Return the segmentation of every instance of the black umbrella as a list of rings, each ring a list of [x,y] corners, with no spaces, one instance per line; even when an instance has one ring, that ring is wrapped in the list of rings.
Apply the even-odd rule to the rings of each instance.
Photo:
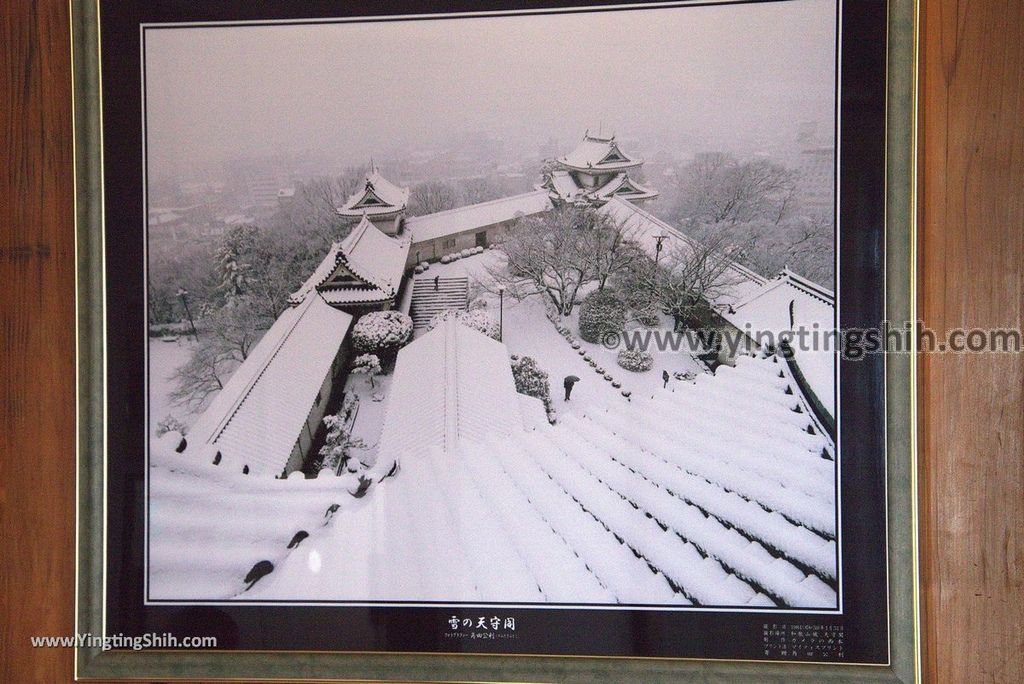
[[[565,377],[565,381],[577,382],[580,381],[580,378],[576,376],[572,375]]]

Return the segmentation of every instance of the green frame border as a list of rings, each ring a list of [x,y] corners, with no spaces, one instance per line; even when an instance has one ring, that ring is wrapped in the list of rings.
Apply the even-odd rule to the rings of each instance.
[[[818,682],[909,683],[920,681],[920,617],[918,599],[915,354],[894,354],[887,356],[887,446],[890,666],[834,665],[646,658],[340,653],[107,651],[79,647],[75,654],[76,679],[119,679],[287,681],[570,682],[616,681],[669,682],[730,682],[746,680],[768,683]],[[98,0],[71,0],[77,287],[77,341],[76,624],[79,635],[104,633],[105,483],[105,348],[103,245],[104,210]],[[916,321],[916,121],[918,0],[889,0],[888,32],[886,168],[887,319]]]

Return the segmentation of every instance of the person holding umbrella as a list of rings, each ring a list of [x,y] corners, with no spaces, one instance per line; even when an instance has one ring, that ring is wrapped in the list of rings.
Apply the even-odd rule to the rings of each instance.
[[[570,399],[571,393],[574,386],[580,379],[579,377],[573,375],[565,376],[563,383],[565,394],[564,401],[568,402]]]

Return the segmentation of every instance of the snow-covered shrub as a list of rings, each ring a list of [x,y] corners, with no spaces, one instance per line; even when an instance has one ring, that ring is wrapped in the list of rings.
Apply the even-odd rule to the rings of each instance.
[[[695,381],[696,377],[696,373],[689,371],[682,371],[673,373],[674,379],[682,381],[691,382]]]
[[[452,259],[450,255],[444,255],[440,258],[440,262],[443,264],[449,264],[452,260]]]
[[[640,372],[649,371],[654,365],[653,355],[648,352],[640,350],[632,350],[624,349],[619,351],[617,358],[618,365],[627,370],[634,372]]]
[[[586,350],[582,349],[578,349],[577,352],[581,357],[587,357]]]
[[[179,432],[182,436],[187,435],[188,428],[183,422],[173,415],[167,415],[157,423],[156,436],[160,437],[169,432]]]
[[[460,323],[468,327],[484,334],[493,339],[498,340],[500,333],[499,323],[482,310],[465,311],[453,309],[449,309],[437,314],[428,324],[428,330],[432,330],[445,321],[453,318]]]
[[[586,341],[599,344],[607,333],[620,333],[624,328],[626,317],[626,306],[617,293],[609,288],[591,293],[585,298],[580,307],[579,324],[580,336]]]
[[[428,261],[424,261],[419,264],[422,268],[423,271],[429,270],[430,266],[430,262]]]
[[[324,416],[323,421],[328,431],[325,442],[318,452],[322,458],[320,470],[327,469],[339,474],[343,471],[355,472],[366,467],[357,460],[351,457],[350,448],[365,448],[365,443],[359,438],[352,436],[346,421],[342,416],[336,415]]]
[[[466,257],[471,256],[474,252],[470,249],[469,248],[461,250],[460,255],[462,257]]]
[[[523,357],[513,357],[511,366],[517,392],[529,396],[540,399],[549,413],[553,410],[551,402],[549,378],[548,374],[540,368],[532,357],[525,356]]]
[[[469,303],[468,308],[471,312],[472,311],[480,310],[488,308],[488,303],[485,297],[476,297]]]
[[[657,327],[660,323],[660,318],[658,309],[655,307],[646,307],[634,311],[634,317],[642,326],[650,328]]]
[[[417,264],[413,269],[415,274],[422,274],[425,270],[422,264]]]
[[[362,354],[370,353],[375,354],[383,361],[385,356],[393,356],[401,346],[408,342],[412,335],[413,325],[412,319],[407,315],[398,311],[378,311],[367,313],[358,320],[353,328],[352,335],[353,345],[356,351]]]
[[[622,390],[621,395],[627,399],[628,400],[630,399],[631,395],[631,391],[626,390]]]
[[[382,369],[379,357],[374,354],[363,354],[356,357],[353,362],[352,372],[367,375],[371,387],[375,387],[374,381],[374,377],[381,373]]]
[[[621,388],[621,383],[617,381],[612,381],[611,383],[612,387],[617,389]]]
[[[605,380],[610,382],[613,380],[613,376],[610,374],[607,373],[603,376]]]
[[[571,344],[572,348],[576,350],[580,350],[581,349],[581,345],[578,341],[573,341]]]

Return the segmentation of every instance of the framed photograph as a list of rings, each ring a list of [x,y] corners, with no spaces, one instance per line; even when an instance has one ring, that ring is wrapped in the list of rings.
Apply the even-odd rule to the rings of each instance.
[[[910,0],[419,2],[79,1],[74,6],[79,352],[79,677],[96,678],[424,681],[803,681],[914,682],[918,677],[912,355],[916,4]]]

